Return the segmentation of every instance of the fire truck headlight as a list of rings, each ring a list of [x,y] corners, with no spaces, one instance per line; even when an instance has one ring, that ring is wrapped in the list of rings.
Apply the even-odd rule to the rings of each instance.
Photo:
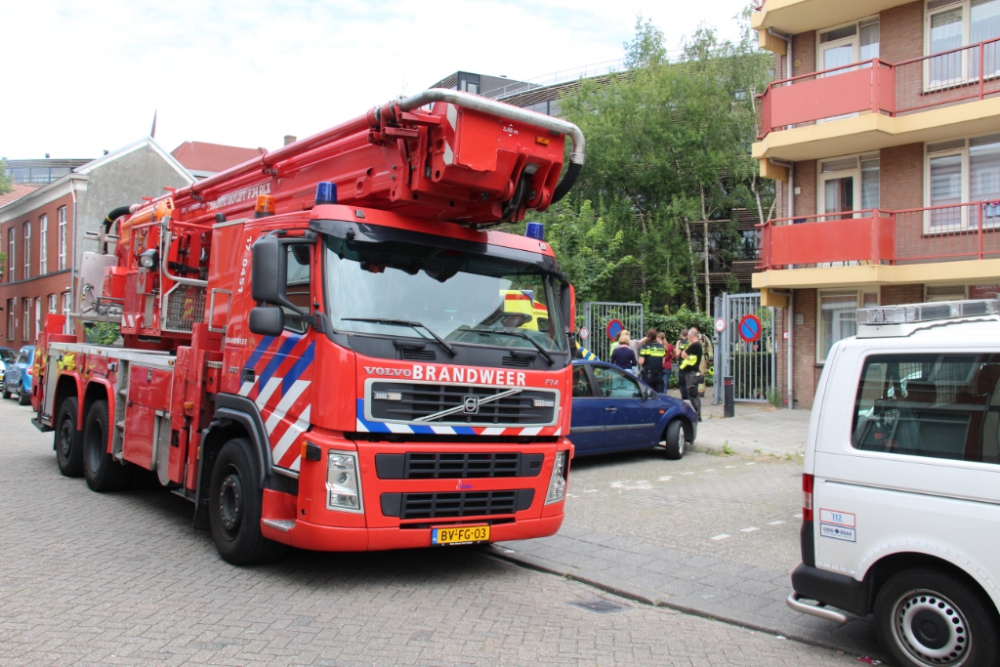
[[[328,493],[327,508],[331,510],[355,512],[363,512],[363,504],[357,466],[357,458],[355,453],[331,450],[328,456],[328,472],[326,485]]]
[[[564,499],[566,490],[566,464],[568,456],[568,451],[561,451],[556,454],[545,502],[546,505],[562,501]]]

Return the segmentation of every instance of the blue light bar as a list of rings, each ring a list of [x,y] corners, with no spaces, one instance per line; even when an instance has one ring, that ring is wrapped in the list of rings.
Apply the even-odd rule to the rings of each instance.
[[[525,236],[540,241],[544,241],[544,224],[539,222],[528,222],[525,232]]]
[[[327,204],[337,204],[337,187],[335,183],[331,182],[319,182],[316,189],[315,202],[316,205]]]

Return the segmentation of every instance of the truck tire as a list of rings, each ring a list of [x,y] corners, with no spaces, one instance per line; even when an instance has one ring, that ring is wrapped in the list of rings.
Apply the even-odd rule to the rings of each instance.
[[[54,435],[54,446],[57,456],[57,463],[62,474],[68,477],[81,477],[84,471],[83,456],[83,432],[76,428],[78,409],[78,399],[74,397],[64,399],[60,407],[56,421]]]
[[[674,419],[669,423],[665,429],[664,434],[666,458],[673,460],[678,460],[682,458],[685,452],[686,441],[683,426],[679,419]]]
[[[906,667],[929,667],[933,666],[964,667],[993,664],[1000,646],[996,609],[983,593],[955,576],[934,569],[914,568],[897,573],[885,583],[876,597],[874,615],[876,634],[882,647],[890,652],[898,665]]]
[[[130,464],[121,464],[114,460],[111,454],[107,451],[109,415],[107,400],[99,400],[92,405],[85,420],[83,454],[84,475],[89,488],[96,492],[118,491],[128,487],[134,471]]]
[[[227,441],[217,456],[212,470],[209,495],[209,520],[211,532],[219,553],[224,560],[235,565],[245,565],[276,560],[285,554],[287,549],[286,545],[264,538],[261,532],[262,502],[262,491],[257,485],[252,465],[250,444],[244,437]]]

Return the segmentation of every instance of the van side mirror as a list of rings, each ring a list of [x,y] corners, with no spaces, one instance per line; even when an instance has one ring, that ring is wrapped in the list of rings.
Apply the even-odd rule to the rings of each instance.
[[[277,305],[284,304],[287,300],[285,294],[285,278],[287,270],[284,265],[287,260],[279,239],[273,235],[264,235],[252,246],[253,260],[251,275],[251,294],[254,301]]]
[[[248,325],[251,332],[259,335],[275,337],[281,335],[284,329],[284,313],[280,306],[270,305],[272,306],[259,306],[252,308],[250,312]]]

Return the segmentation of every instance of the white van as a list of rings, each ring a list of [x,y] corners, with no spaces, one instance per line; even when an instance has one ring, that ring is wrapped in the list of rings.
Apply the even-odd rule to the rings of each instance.
[[[839,609],[862,617],[872,612],[879,641],[899,665],[969,667],[1000,664],[1000,324],[1000,301],[964,301],[859,309],[858,335],[833,346],[818,385],[807,437],[803,479],[804,505],[801,535],[802,564],[794,571],[788,605],[799,611],[845,623],[849,617]]]

